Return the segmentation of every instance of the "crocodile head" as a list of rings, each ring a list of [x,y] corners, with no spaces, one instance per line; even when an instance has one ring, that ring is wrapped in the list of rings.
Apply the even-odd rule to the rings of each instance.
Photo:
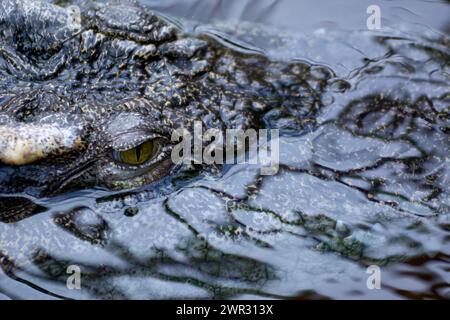
[[[211,36],[183,32],[172,23],[149,10],[134,3],[121,2],[105,5],[87,1],[80,10],[77,6],[59,6],[48,2],[34,1],[5,0],[0,5],[0,159],[2,164],[0,193],[21,192],[50,195],[70,187],[101,186],[111,189],[131,188],[155,182],[171,173],[174,166],[169,156],[174,143],[169,139],[174,129],[191,129],[194,121],[202,121],[204,128],[217,128],[282,127],[299,129],[320,104],[319,94],[323,79],[314,79],[310,74],[309,65],[298,63],[285,63],[272,61],[257,53],[240,53],[221,45]]]

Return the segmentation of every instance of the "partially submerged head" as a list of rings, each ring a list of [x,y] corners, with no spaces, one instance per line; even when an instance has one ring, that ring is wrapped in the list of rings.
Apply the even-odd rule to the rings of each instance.
[[[243,54],[221,46],[213,39],[204,35],[186,35],[174,25],[145,8],[126,1],[115,1],[106,5],[99,2],[86,1],[82,8],[62,7],[39,1],[31,3],[24,0],[6,0],[0,4],[0,144],[0,192],[28,192],[51,195],[71,186],[101,186],[113,189],[131,188],[155,182],[168,175],[174,166],[170,160],[171,134],[174,129],[191,128],[194,121],[202,120],[204,128],[223,128],[276,127],[278,124],[299,127],[302,115],[311,116],[318,108],[317,94],[307,79],[309,65],[297,63],[277,63],[257,54]]]
[[[171,127],[184,125],[191,116],[203,114],[198,109],[200,85],[192,81],[196,74],[208,66],[202,51],[207,42],[197,39],[183,37],[175,27],[149,10],[129,1],[117,1],[106,5],[86,1],[84,8],[58,6],[40,1],[7,0],[0,3],[0,79],[0,168],[1,192],[37,191],[52,194],[72,184],[80,186],[98,185],[113,189],[134,187],[153,182],[168,174],[173,164],[167,162]]]

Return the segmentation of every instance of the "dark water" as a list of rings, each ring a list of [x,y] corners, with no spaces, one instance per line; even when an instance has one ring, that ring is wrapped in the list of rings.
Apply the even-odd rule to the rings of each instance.
[[[449,4],[443,1],[381,1],[382,29],[370,32],[366,27],[366,9],[371,1],[280,1],[211,1],[171,2],[143,1],[153,8],[176,19],[189,32],[206,33],[222,38],[237,49],[258,50],[275,59],[298,60],[309,66],[312,73],[327,80],[330,86],[325,95],[318,128],[298,134],[285,134],[280,137],[280,172],[275,176],[260,176],[258,166],[234,165],[220,177],[206,174],[174,183],[182,186],[164,185],[166,189],[144,188],[131,194],[86,190],[47,199],[30,199],[48,210],[14,224],[0,224],[0,298],[228,298],[317,298],[450,299],[450,263],[450,90]],[[82,271],[82,290],[69,290],[66,286],[68,265],[79,265]],[[366,268],[374,264],[381,268],[381,290],[368,290]]]

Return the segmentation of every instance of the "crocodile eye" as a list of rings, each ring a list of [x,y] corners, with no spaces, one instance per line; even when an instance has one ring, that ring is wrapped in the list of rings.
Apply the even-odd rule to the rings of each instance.
[[[116,151],[114,154],[114,158],[118,161],[125,164],[130,165],[139,165],[143,164],[151,159],[155,154],[158,149],[152,139],[145,142],[131,149],[120,151]]]

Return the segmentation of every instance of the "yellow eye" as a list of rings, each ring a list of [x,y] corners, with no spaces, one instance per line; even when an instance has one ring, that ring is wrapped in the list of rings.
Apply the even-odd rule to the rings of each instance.
[[[156,148],[152,140],[149,140],[139,145],[134,148],[127,150],[118,152],[118,157],[120,161],[126,164],[133,165],[139,165],[144,163],[151,159],[153,156]]]

